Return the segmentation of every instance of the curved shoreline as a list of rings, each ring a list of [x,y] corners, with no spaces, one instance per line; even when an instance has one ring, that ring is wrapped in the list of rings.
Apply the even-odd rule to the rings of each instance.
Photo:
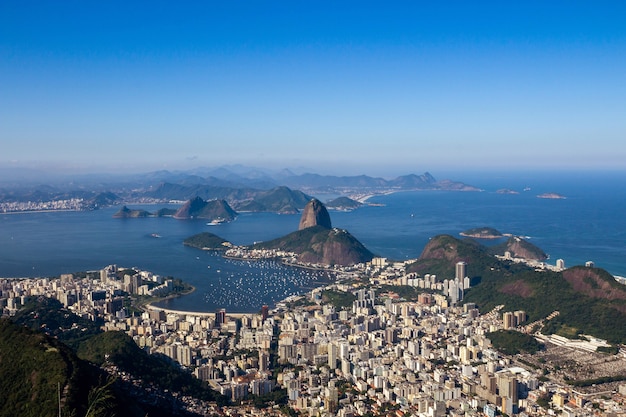
[[[210,312],[198,311],[179,310],[156,306],[152,303],[158,303],[190,294],[196,290],[196,287],[192,286],[192,290],[184,293],[174,294],[165,297],[161,299],[152,301],[138,307],[143,310],[162,311],[169,313],[185,315],[194,315],[204,317],[215,316],[215,311]],[[229,257],[225,255],[221,256],[225,258],[238,261],[256,261],[269,260],[280,261],[283,265],[291,267],[330,273],[341,273],[342,271],[321,267],[316,267],[298,264],[290,263],[278,257],[268,258],[247,258]],[[240,318],[247,315],[249,316],[259,314],[258,312],[228,312],[227,310],[226,315],[236,318]],[[312,290],[307,290],[302,293],[310,292]],[[283,300],[275,302],[274,304],[281,302]]]

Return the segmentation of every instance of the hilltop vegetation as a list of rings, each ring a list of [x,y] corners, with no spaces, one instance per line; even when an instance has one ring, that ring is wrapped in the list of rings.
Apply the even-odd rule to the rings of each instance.
[[[300,191],[294,190],[284,186],[280,186],[267,191],[262,191],[255,193],[254,197],[248,201],[241,202],[236,205],[237,209],[241,211],[268,212],[274,212],[286,214],[292,214],[296,213],[305,206],[311,197]]]
[[[524,239],[516,236],[512,236],[505,242],[488,249],[490,253],[503,256],[507,251],[514,257],[542,261],[548,259],[548,255],[540,248]]]
[[[206,383],[199,380],[190,373],[182,370],[172,363],[170,359],[148,354],[137,346],[131,337],[121,331],[112,331],[102,333],[89,339],[80,345],[77,351],[79,357],[101,366],[106,360],[117,365],[120,369],[146,381],[153,383],[162,388],[189,395],[208,401],[218,401],[224,405],[227,401],[221,395],[210,389]]]
[[[479,228],[474,228],[466,230],[460,233],[461,236],[468,237],[483,239],[493,239],[502,237],[503,235],[501,232],[494,228],[490,227],[481,227]]]
[[[325,203],[326,207],[336,210],[341,210],[346,211],[353,210],[364,205],[360,202],[347,197],[339,197]]]
[[[466,291],[464,301],[476,303],[484,313],[503,303],[506,311],[525,310],[531,321],[543,319],[555,311],[559,311],[559,315],[544,324],[543,333],[556,333],[569,337],[575,337],[581,333],[593,335],[607,340],[612,343],[626,343],[626,328],[622,324],[626,319],[626,288],[615,282],[614,278],[604,270],[579,266],[560,272],[545,270],[537,271],[525,265],[499,260],[489,254],[486,248],[472,241],[460,240],[446,234],[432,238],[428,243],[418,261],[406,269],[411,272],[437,274],[439,280],[454,278],[454,267],[457,261],[465,261],[467,265],[467,272],[472,282],[473,287]]]
[[[61,386],[64,394],[62,399],[65,403],[64,410],[84,408],[87,393],[81,385],[87,381],[88,373],[69,348],[53,338],[43,334],[34,332],[22,326],[14,324],[7,319],[0,319],[0,371],[2,375],[0,379],[0,409],[3,416],[32,416],[55,415],[58,408],[58,387]]]
[[[329,229],[322,226],[314,226],[293,232],[285,236],[266,242],[257,243],[251,247],[257,249],[279,249],[296,253],[300,262],[325,264],[326,265],[351,265],[369,261],[375,256],[347,231],[340,229]]]
[[[129,209],[127,206],[123,206],[120,210],[113,215],[114,218],[143,218],[152,216],[152,214],[146,210],[134,209]]]
[[[192,247],[199,249],[208,250],[223,250],[227,247],[223,244],[228,244],[228,241],[214,234],[207,232],[202,232],[202,233],[194,235],[184,240],[183,243],[184,245]]]
[[[84,415],[89,405],[89,393],[93,390],[99,390],[107,397],[106,406],[99,415],[158,416],[184,415],[171,392],[183,393],[201,399],[226,403],[224,398],[167,358],[151,355],[140,349],[130,337],[122,332],[103,332],[100,328],[100,323],[84,319],[63,308],[57,300],[39,297],[18,312],[12,320],[0,319],[0,371],[3,376],[0,386],[0,392],[11,394],[6,396],[0,396],[0,415],[40,416],[45,415],[56,415],[58,387],[60,383],[62,393],[63,415]],[[113,364],[133,377],[158,387],[166,393],[152,403],[143,403],[141,388],[132,388],[128,382],[110,379],[99,367]]]
[[[542,344],[537,341],[533,336],[516,331],[510,330],[499,330],[487,334],[487,338],[490,339],[494,347],[495,348],[505,354],[510,355],[514,355],[523,352],[530,353],[534,353],[542,349]]]

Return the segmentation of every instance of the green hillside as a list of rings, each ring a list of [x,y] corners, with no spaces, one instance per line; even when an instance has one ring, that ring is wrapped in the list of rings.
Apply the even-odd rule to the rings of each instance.
[[[622,325],[626,320],[626,287],[620,285],[604,270],[579,266],[560,272],[545,270],[536,270],[523,264],[501,261],[490,255],[484,246],[464,240],[460,240],[448,235],[433,237],[425,248],[418,261],[406,268],[411,272],[437,274],[439,280],[454,278],[454,268],[457,261],[467,262],[467,272],[472,281],[472,288],[466,291],[464,302],[475,302],[482,312],[486,312],[501,304],[505,305],[504,311],[524,310],[528,314],[530,322],[543,319],[555,311],[559,311],[559,315],[546,323],[542,333],[556,333],[573,338],[582,333],[605,339],[613,343],[626,343],[626,327]]]
[[[369,261],[375,256],[347,231],[340,229],[329,229],[322,226],[314,226],[293,232],[285,236],[266,242],[255,244],[252,248],[265,249],[280,249],[298,254],[298,259],[303,262],[330,265],[351,265]]]
[[[204,232],[199,234],[194,235],[184,240],[183,243],[184,245],[200,249],[211,250],[223,250],[227,247],[223,244],[229,242],[214,234],[208,232]]]
[[[169,360],[158,356],[150,355],[138,347],[131,337],[122,331],[117,332],[111,331],[102,333],[89,339],[80,345],[77,351],[78,356],[97,365],[102,365],[106,360],[117,365],[120,369],[163,388],[210,401],[218,401],[226,404],[226,399],[216,392],[210,389],[206,383],[199,380],[189,373],[172,364]]]
[[[59,404],[58,400],[60,392],[63,415],[84,415],[87,408],[89,391],[97,384],[99,379],[97,370],[80,361],[69,348],[57,340],[42,333],[38,333],[3,318],[0,322],[0,391],[0,416],[8,416],[33,417],[58,415]]]

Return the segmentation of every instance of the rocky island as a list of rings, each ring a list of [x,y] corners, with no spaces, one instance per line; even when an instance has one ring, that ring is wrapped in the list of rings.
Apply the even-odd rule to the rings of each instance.
[[[152,214],[146,210],[132,209],[128,208],[127,206],[123,206],[120,210],[113,215],[113,218],[143,218],[152,216]]]
[[[295,253],[298,262],[310,264],[337,265],[352,265],[369,261],[375,256],[346,230],[332,227],[330,216],[324,205],[318,199],[312,199],[304,208],[298,230],[278,239],[253,245],[252,249],[273,249]]]
[[[482,227],[480,228],[475,228],[466,230],[460,233],[461,236],[466,237],[481,239],[497,239],[506,236],[494,228],[488,227]]]
[[[221,199],[206,201],[199,197],[197,197],[188,201],[172,216],[177,219],[190,219],[195,218],[202,219],[206,219],[216,223],[221,222],[225,222],[234,220],[237,214],[229,205],[226,201]]]

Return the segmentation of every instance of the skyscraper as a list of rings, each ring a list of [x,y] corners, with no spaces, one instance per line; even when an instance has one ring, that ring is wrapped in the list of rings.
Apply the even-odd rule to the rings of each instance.
[[[456,270],[455,279],[457,279],[463,282],[463,280],[467,275],[466,268],[467,264],[465,262],[461,261],[456,264]]]

